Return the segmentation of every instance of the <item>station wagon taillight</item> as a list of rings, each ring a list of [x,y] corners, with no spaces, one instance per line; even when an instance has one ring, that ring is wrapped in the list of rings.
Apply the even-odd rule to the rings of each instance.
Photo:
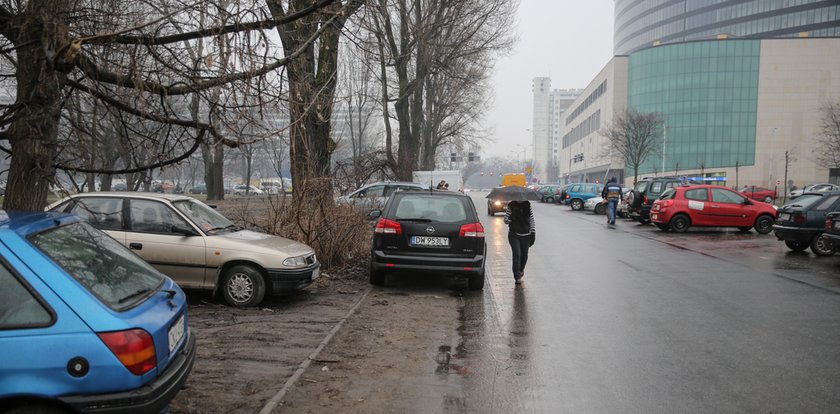
[[[827,217],[824,223],[824,228],[827,230],[831,230],[833,227],[833,223],[832,219],[828,218]]]
[[[141,328],[122,331],[101,333],[97,334],[98,336],[109,349],[129,371],[136,375],[142,375],[154,368],[156,365],[156,357],[154,345],[151,335]]]
[[[389,219],[381,218],[377,223],[374,230],[375,233],[386,234],[391,234],[400,235],[402,232],[400,223]]]
[[[481,238],[485,237],[484,227],[478,222],[475,223],[465,224],[460,227],[459,237],[474,238]]]
[[[806,220],[806,216],[800,212],[796,212],[798,213],[794,213],[792,217],[792,221],[795,223],[800,224],[804,223]]]

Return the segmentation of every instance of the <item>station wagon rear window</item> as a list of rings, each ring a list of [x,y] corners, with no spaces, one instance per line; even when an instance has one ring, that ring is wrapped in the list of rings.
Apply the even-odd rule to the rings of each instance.
[[[395,220],[427,220],[452,223],[465,221],[467,218],[467,211],[460,197],[444,196],[421,194],[415,195],[407,195],[401,198],[396,206],[395,215]]]
[[[55,228],[30,236],[30,241],[109,307],[118,311],[130,308],[141,302],[148,296],[154,293],[163,282],[163,276],[148,264],[111,237],[85,223],[75,223]]]

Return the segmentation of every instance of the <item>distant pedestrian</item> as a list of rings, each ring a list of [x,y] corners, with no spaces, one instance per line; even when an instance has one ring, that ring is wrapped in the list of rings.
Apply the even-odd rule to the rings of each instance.
[[[436,189],[441,190],[443,190],[447,184],[445,181],[446,180],[441,180],[438,184],[436,188]]]
[[[535,242],[535,224],[533,212],[529,201],[511,201],[506,208],[505,212],[504,221],[509,227],[508,239],[512,250],[512,267],[514,279],[516,284],[520,284],[524,274],[524,269],[527,262],[529,249]]]
[[[616,208],[621,196],[621,187],[617,182],[616,177],[611,177],[603,189],[601,194],[603,199],[607,200],[607,212],[608,224],[613,225],[615,224]]]

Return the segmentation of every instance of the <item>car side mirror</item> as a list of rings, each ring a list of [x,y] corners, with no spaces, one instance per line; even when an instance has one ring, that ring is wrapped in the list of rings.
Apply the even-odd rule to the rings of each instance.
[[[170,229],[171,233],[180,234],[188,237],[191,236],[197,236],[198,234],[191,228],[185,226],[177,225],[172,225]]]
[[[749,199],[745,199],[743,204],[746,205],[751,205],[753,204],[751,200]]]
[[[378,209],[374,209],[376,210],[372,210],[368,215],[368,218],[371,219],[376,219],[380,217],[381,217],[382,211]]]

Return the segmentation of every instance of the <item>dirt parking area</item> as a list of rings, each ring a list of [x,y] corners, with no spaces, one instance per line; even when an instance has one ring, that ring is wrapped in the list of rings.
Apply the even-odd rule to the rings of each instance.
[[[426,280],[408,280],[395,287],[370,289],[365,271],[357,270],[342,276],[327,275],[298,295],[270,298],[260,307],[248,309],[228,307],[206,293],[190,291],[190,325],[198,340],[198,355],[186,388],[179,393],[170,408],[172,413],[256,413],[261,411],[277,413],[364,412],[414,412],[429,405],[425,398],[430,394],[449,396],[444,403],[457,406],[460,398],[457,370],[448,366],[449,356],[458,345],[458,308],[466,292],[457,286],[451,287],[447,278],[431,284]],[[312,360],[311,355],[340,321],[359,303],[357,307],[320,353]],[[305,361],[309,367],[295,374]],[[440,408],[430,411],[460,411]],[[294,380],[284,389],[290,378]]]
[[[303,292],[292,296],[269,298],[261,307],[246,309],[229,307],[205,293],[190,291],[190,325],[198,340],[198,355],[186,388],[181,391],[169,407],[172,413],[232,413],[417,412],[420,407],[428,407],[428,394],[441,395],[448,404],[458,405],[460,386],[452,387],[458,379],[457,367],[448,367],[449,357],[458,345],[458,310],[464,295],[481,294],[468,292],[447,278],[430,282],[421,278],[397,282],[397,286],[370,289],[365,271],[359,270],[341,276],[326,275]],[[313,360],[313,353],[330,333],[347,316],[342,326]],[[432,409],[432,413],[453,409]]]

